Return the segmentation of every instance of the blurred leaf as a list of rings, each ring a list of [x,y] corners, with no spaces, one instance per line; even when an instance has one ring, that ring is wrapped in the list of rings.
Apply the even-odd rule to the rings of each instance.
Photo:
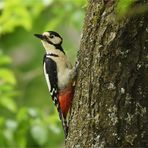
[[[77,6],[81,6],[82,7],[87,6],[85,5],[89,2],[86,0],[73,0],[73,1]]]
[[[22,106],[18,112],[17,117],[18,122],[19,121],[28,120],[28,115],[27,108],[23,107]]]
[[[13,131],[9,130],[10,129],[5,129],[3,132],[4,136],[9,144],[10,145],[12,145],[14,137],[13,135]]]
[[[7,32],[11,32],[13,31],[15,27],[21,26],[25,28],[26,30],[30,30],[32,27],[33,19],[38,16],[44,7],[45,7],[43,1],[37,0],[27,1],[19,0],[11,1],[10,3],[10,0],[5,0],[4,4],[1,6],[3,9],[2,14],[0,18],[0,33]],[[35,2],[35,6],[34,4]]]
[[[79,20],[83,20],[84,15],[83,15],[82,11],[78,11],[72,14],[71,15],[71,21],[70,21],[75,27],[80,28],[82,24],[81,23]]]
[[[0,133],[0,145],[1,147],[5,147],[6,141],[6,140],[3,133],[1,131]],[[2,129],[1,128],[1,130],[2,130]]]
[[[17,147],[22,148],[26,148],[27,143],[27,139],[26,136],[27,130],[24,128],[20,128],[22,129],[17,129],[16,132],[15,136],[17,136],[15,138],[17,143]],[[28,126],[27,124],[25,125]],[[30,127],[28,127],[28,128],[29,128]]]
[[[13,99],[12,101],[12,98],[3,97],[2,99],[1,97],[0,104],[4,107],[8,109],[8,110],[12,112],[16,112],[17,108],[15,103]]]
[[[5,121],[4,117],[0,117],[0,128],[1,126],[2,125],[3,125]]]
[[[48,117],[43,117],[46,118],[47,122],[51,124],[55,124],[55,123],[60,121],[61,122],[59,119],[59,118],[56,108],[54,108],[54,110],[53,114],[52,114]]]
[[[39,116],[38,115],[37,109],[36,111],[34,108],[29,108],[28,110],[28,114],[32,117],[34,118]]]
[[[50,30],[55,30],[56,27],[62,22],[63,18],[61,17],[58,19],[53,19],[53,20],[48,22],[47,25],[46,25],[44,30],[49,30],[50,27]]]
[[[0,66],[3,65],[10,64],[11,62],[11,58],[7,56],[1,55],[0,56]]]
[[[4,68],[1,68],[0,71],[0,81],[3,81],[7,83],[14,84],[12,85],[16,84],[16,80],[14,75],[12,71],[8,69]]]
[[[8,119],[6,122],[6,127],[11,130],[14,131],[15,131],[18,125],[16,121],[14,120]]]
[[[4,0],[0,1],[0,9],[1,11],[4,7]]]
[[[59,127],[58,127],[54,124],[50,124],[49,129],[53,131],[53,133],[57,134],[58,135],[61,131]]]
[[[8,84],[4,83],[6,84],[2,83],[1,82],[0,87],[1,92],[6,93],[4,94],[5,96],[9,93],[12,92],[12,91],[14,87],[14,86],[7,83]]]
[[[41,145],[45,144],[48,139],[48,130],[46,129],[47,128],[40,125],[34,125],[35,126],[32,126],[31,130],[32,138],[33,136],[34,140],[36,140],[36,142],[40,145]]]
[[[118,15],[121,16],[125,15],[127,12],[128,11],[130,11],[129,8],[134,2],[134,0],[119,0],[117,4],[117,6],[116,10]]]

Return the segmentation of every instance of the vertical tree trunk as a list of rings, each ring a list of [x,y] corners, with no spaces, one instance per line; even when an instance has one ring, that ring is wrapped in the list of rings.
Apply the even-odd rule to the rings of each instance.
[[[80,61],[75,95],[72,108],[68,138],[66,142],[66,147],[69,148],[76,147],[85,148],[116,147],[137,147],[139,146],[148,147],[148,85],[148,77],[146,61],[148,57],[147,55],[148,41],[148,15],[129,18],[125,18],[120,21],[116,20],[115,11],[115,3],[113,4],[105,5],[101,0],[90,0],[88,6],[86,14],[84,28],[78,57],[79,63]]]

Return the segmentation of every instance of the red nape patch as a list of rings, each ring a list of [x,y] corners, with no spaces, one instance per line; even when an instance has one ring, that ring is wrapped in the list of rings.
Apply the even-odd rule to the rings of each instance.
[[[66,118],[66,116],[71,106],[74,93],[74,90],[72,86],[71,88],[67,88],[59,92],[59,99],[60,105],[64,118]]]

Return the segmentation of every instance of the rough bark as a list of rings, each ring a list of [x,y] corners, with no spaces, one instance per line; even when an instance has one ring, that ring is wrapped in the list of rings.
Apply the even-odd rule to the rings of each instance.
[[[118,21],[115,14],[115,3],[107,5],[102,2],[104,1],[96,0],[90,0],[88,6],[86,14],[80,48],[78,55],[79,65],[78,75],[74,99],[71,113],[69,133],[66,143],[67,148],[79,147],[81,148],[120,147],[148,147],[148,91],[148,72],[147,57],[148,39],[148,15],[144,15],[127,18],[123,18],[122,20]]]

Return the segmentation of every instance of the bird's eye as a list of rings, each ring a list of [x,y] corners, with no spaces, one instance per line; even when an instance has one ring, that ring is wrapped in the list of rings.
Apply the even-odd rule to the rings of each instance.
[[[50,35],[50,38],[54,38],[54,35]]]

